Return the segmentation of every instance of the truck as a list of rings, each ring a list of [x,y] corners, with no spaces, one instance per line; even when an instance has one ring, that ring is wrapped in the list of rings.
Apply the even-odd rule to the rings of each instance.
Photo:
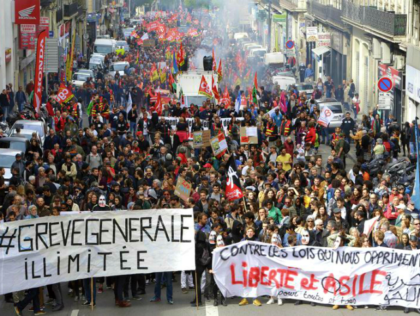
[[[204,75],[208,85],[211,87],[212,83],[212,77],[214,78],[215,84],[218,89],[218,76],[216,72],[210,71],[198,70],[194,70],[179,74],[176,80],[177,90],[176,92],[178,99],[180,96],[181,89],[185,97],[187,105],[189,106],[193,104],[200,106],[206,101],[206,97],[198,94],[202,77]]]

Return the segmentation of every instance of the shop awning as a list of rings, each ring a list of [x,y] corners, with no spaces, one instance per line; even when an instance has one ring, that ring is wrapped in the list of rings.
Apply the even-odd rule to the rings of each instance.
[[[320,56],[324,54],[329,52],[330,51],[330,47],[326,46],[322,46],[312,49],[312,52],[318,56]]]

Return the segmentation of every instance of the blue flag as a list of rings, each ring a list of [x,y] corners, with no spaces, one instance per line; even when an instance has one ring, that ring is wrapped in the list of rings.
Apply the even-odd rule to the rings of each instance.
[[[415,181],[413,193],[411,199],[414,203],[416,209],[420,209],[420,137],[420,133],[417,121],[416,119],[415,124],[415,129],[416,145],[415,152],[417,156],[417,163]]]
[[[241,101],[241,91],[239,91],[238,94],[237,98],[235,102],[235,112],[238,113],[239,113],[240,109]]]
[[[175,51],[173,54],[173,62],[172,73],[174,74],[178,73],[178,69],[176,57]]]

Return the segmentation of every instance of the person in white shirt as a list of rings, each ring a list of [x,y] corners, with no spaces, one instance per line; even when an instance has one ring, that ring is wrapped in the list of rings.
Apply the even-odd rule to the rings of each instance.
[[[252,159],[248,159],[246,162],[246,164],[242,170],[242,176],[247,176],[248,170],[254,170],[253,164],[253,160]]]

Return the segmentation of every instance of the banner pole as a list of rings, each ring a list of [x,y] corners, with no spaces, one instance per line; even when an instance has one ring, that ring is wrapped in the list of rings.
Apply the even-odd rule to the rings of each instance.
[[[195,269],[195,282],[196,298],[196,306],[197,310],[199,309],[198,304],[198,284],[197,286],[198,282],[197,272]]]
[[[94,287],[93,289],[94,284],[93,277],[91,277],[91,310],[95,309],[94,308]]]
[[[244,207],[246,212],[248,212],[246,205],[246,202],[244,197],[242,197],[242,198],[244,202]]]

